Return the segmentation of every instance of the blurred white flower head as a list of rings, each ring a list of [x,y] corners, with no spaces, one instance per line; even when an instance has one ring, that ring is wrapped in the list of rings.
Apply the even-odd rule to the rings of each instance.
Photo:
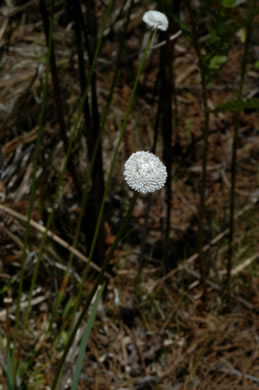
[[[157,29],[164,31],[166,31],[168,28],[169,23],[166,15],[158,11],[154,10],[150,10],[145,13],[143,17],[143,21],[150,27],[154,30]]]
[[[130,188],[138,192],[145,193],[150,193],[160,189],[164,186],[167,178],[167,171],[165,166],[160,160],[157,156],[152,153],[144,151],[139,151],[132,154],[126,162],[124,166],[124,170],[123,174],[126,181]]]

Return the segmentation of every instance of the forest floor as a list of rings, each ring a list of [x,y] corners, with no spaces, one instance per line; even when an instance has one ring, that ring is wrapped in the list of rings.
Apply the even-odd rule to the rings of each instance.
[[[162,232],[166,215],[164,190],[152,196],[143,268],[140,276],[139,266],[147,200],[146,196],[140,196],[133,215],[128,235],[114,255],[112,263],[112,273],[90,337],[79,388],[93,390],[128,389],[195,390],[259,389],[259,271],[257,263],[259,255],[259,116],[256,110],[242,110],[240,120],[237,172],[235,234],[233,268],[230,300],[226,303],[222,298],[222,288],[226,272],[231,160],[234,125],[234,113],[211,113],[206,202],[208,212],[204,256],[209,266],[206,297],[203,296],[197,264],[197,228],[202,161],[202,130],[204,123],[204,114],[201,104],[201,88],[196,55],[187,40],[180,34],[175,44],[175,107],[177,126],[173,135],[173,189],[170,239],[167,245],[170,273],[164,273]],[[44,34],[36,3],[32,2],[26,8],[12,7],[7,1],[0,11],[0,45],[1,51],[0,76],[0,140],[3,157],[3,173],[1,182],[0,231],[0,389],[4,389],[4,341],[13,330],[20,264],[24,243],[24,219],[28,211],[32,172],[32,158],[37,136],[37,123],[40,110],[43,65],[41,60],[46,55]],[[29,369],[28,389],[49,389],[61,351],[57,345],[50,343],[44,331],[48,326],[53,301],[61,282],[69,251],[58,244],[52,236],[46,245],[34,294],[30,326],[34,331],[24,334],[21,353]],[[107,245],[112,244],[127,198],[127,189],[123,181],[121,164],[128,152],[151,149],[157,100],[154,91],[159,65],[159,48],[149,55],[136,102],[127,126],[127,139],[123,144],[115,171],[105,223]],[[31,228],[30,252],[25,269],[25,304],[41,233],[39,226],[45,226],[44,210],[48,210],[58,174],[64,156],[58,134],[56,117],[50,83],[38,173],[37,201],[31,218],[39,224]],[[134,58],[123,62],[103,141],[104,169],[106,173],[118,132],[118,125],[123,117],[139,60],[138,55],[143,33],[141,25],[142,10],[136,11],[129,25],[127,55]],[[68,117],[80,95],[75,50],[71,49],[72,29],[66,21],[66,9],[57,11],[58,26],[55,36],[58,70]],[[244,46],[237,34],[232,39],[227,61],[208,87],[209,108],[235,97],[239,80]],[[51,230],[55,235],[71,243],[79,208],[69,173],[64,180],[61,198]],[[118,23],[113,26],[114,41],[108,32],[97,70],[99,109],[104,106],[113,70],[112,53],[117,50],[116,34],[120,28]],[[253,66],[258,59],[259,47],[254,44],[250,48],[244,95],[252,97],[259,95],[258,70]],[[83,268],[78,260],[73,267],[73,276],[67,289],[64,311],[72,304],[70,299]],[[74,147],[74,157],[83,178],[85,167],[86,144],[84,139]],[[64,388],[69,388],[74,358],[72,353],[66,367]],[[78,249],[85,254],[85,247],[80,243]],[[90,279],[86,287],[86,294],[92,286]],[[161,143],[156,153],[161,154]]]

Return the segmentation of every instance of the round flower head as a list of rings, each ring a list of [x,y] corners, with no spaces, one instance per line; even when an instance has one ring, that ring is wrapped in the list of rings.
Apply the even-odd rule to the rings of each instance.
[[[150,27],[155,30],[156,29],[163,30],[161,31],[166,31],[168,28],[169,23],[166,15],[158,11],[153,10],[149,10],[151,11],[146,12],[143,17],[143,21]]]
[[[144,151],[139,151],[132,154],[126,162],[124,166],[124,170],[123,174],[126,181],[129,186],[134,190],[138,192],[145,193],[150,193],[160,189],[164,186],[167,176],[167,171],[164,165],[157,156],[152,153]]]

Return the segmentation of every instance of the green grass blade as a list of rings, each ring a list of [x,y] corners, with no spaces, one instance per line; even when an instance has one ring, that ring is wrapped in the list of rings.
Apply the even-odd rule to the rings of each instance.
[[[88,342],[89,336],[95,320],[96,316],[97,309],[104,289],[104,283],[97,293],[97,295],[92,308],[88,321],[87,321],[83,335],[80,346],[79,354],[77,359],[73,377],[73,380],[71,390],[76,390],[79,382],[80,374],[82,369],[83,361]]]
[[[224,112],[228,111],[239,112],[240,110],[247,109],[259,109],[259,99],[257,98],[249,98],[245,99],[240,98],[233,100],[217,105],[213,111],[217,113],[218,112]]]
[[[10,390],[15,390],[13,378],[12,365],[12,361],[10,351],[8,348],[7,361],[7,389]]]

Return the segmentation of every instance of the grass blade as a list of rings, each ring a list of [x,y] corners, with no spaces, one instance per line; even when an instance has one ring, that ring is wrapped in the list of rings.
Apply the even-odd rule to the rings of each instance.
[[[73,380],[71,390],[76,390],[77,388],[82,368],[83,362],[84,357],[88,342],[89,336],[95,320],[96,316],[97,309],[104,289],[104,283],[97,293],[96,299],[95,300],[88,320],[86,324],[82,339],[81,341],[79,354],[77,359],[73,377]]]
[[[7,359],[7,389],[10,390],[15,390],[13,378],[12,367],[12,361],[10,351],[8,348]]]

